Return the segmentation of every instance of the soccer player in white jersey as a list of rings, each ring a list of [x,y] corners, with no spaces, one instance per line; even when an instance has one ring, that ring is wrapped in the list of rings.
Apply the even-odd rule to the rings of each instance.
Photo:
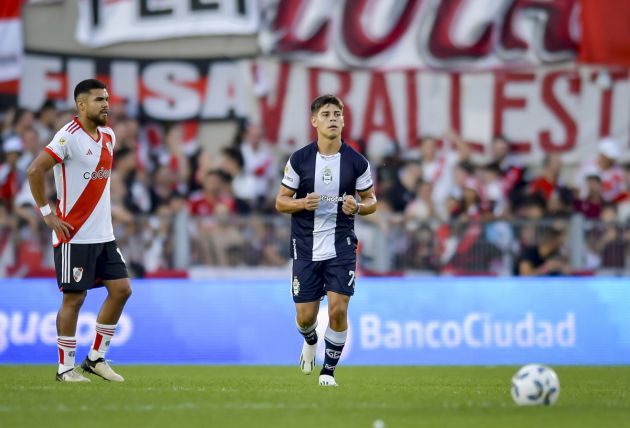
[[[81,365],[84,372],[97,375],[106,380],[120,382],[124,381],[123,377],[113,371],[105,359],[105,355],[126,302],[131,294],[131,288],[124,260],[113,235],[110,198],[110,177],[115,139],[112,129],[106,127],[109,109],[109,96],[105,85],[98,80],[88,79],[79,83],[74,90],[74,95],[78,116],[56,133],[52,140],[32,163],[28,170],[29,183],[34,198],[46,223],[52,230],[52,235],[57,283],[63,294],[61,306],[57,316],[58,350],[59,364],[55,380],[66,382],[87,382],[91,380],[75,370],[76,328],[80,309],[89,289],[105,285],[108,294],[97,316],[94,341],[87,356]],[[47,201],[44,176],[50,169],[54,170],[57,199],[56,209],[52,211]]]
[[[293,153],[286,165],[284,176],[276,198],[276,208],[279,212],[292,214],[290,253],[293,260],[292,291],[297,313],[296,322],[298,330],[305,338],[300,359],[302,373],[309,374],[313,371],[318,338],[316,331],[320,300],[327,295],[328,301],[329,324],[325,333],[325,356],[318,383],[323,386],[337,386],[334,373],[346,340],[348,324],[347,311],[350,298],[354,293],[355,283],[357,238],[354,232],[354,220],[356,215],[368,215],[376,211],[376,200],[368,161],[364,157],[342,141],[341,136],[344,124],[342,100],[333,95],[323,95],[314,100],[311,106],[311,124],[317,131],[317,140]],[[360,204],[354,197],[358,193]]]

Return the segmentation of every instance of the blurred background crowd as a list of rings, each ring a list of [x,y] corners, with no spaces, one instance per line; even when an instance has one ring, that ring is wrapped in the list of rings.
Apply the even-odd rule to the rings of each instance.
[[[559,154],[548,154],[541,165],[526,167],[511,157],[509,140],[502,136],[494,137],[484,163],[473,161],[470,148],[453,130],[441,136],[427,136],[407,146],[411,149],[396,151],[371,162],[379,204],[377,214],[359,219],[358,232],[362,242],[362,266],[368,274],[389,274],[414,272],[450,274],[521,275],[590,274],[597,271],[622,272],[627,264],[630,231],[630,164],[620,165],[621,145],[610,137],[593,143],[594,156],[578,165],[564,165]],[[117,138],[111,185],[112,208],[115,234],[136,276],[196,266],[287,266],[288,219],[274,211],[274,199],[289,152],[278,149],[278,145],[264,139],[264,125],[242,121],[233,141],[225,141],[218,152],[205,151],[195,135],[196,122],[170,123],[142,122],[125,114],[120,105],[112,105],[111,124]],[[50,234],[35,208],[25,170],[59,128],[72,119],[74,111],[58,109],[53,102],[46,102],[37,112],[14,107],[2,112],[0,187],[1,265],[6,273],[16,275],[41,272],[51,268]],[[344,140],[369,157],[360,138]],[[52,206],[57,203],[51,174],[47,188]]]
[[[619,274],[630,273],[630,47],[625,4],[595,0],[487,1],[258,0],[195,2],[19,0],[0,3],[0,277],[53,275],[50,235],[32,201],[25,169],[61,127],[73,118],[72,87],[83,78],[98,77],[108,84],[111,101],[110,124],[118,138],[110,184],[115,235],[135,277],[216,275],[221,269],[263,275],[287,271],[290,218],[274,211],[274,200],[288,155],[309,141],[308,104],[319,93],[336,92],[346,103],[345,141],[369,159],[379,203],[377,214],[357,219],[361,271],[367,275],[569,275]],[[56,204],[52,173],[48,178],[49,201]]]

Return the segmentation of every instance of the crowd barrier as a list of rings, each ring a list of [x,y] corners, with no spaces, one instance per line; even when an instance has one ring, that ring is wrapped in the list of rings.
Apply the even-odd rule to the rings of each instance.
[[[623,278],[456,278],[360,278],[349,309],[349,338],[343,356],[344,364],[367,365],[498,365],[537,362],[550,364],[611,365],[630,364],[630,284]],[[134,291],[119,325],[108,355],[115,363],[297,365],[302,339],[296,331],[290,281],[284,280],[133,280]],[[61,296],[53,280],[1,279],[0,284],[0,363],[54,363],[56,356],[55,318]],[[92,342],[94,320],[106,291],[99,289],[89,293],[81,313],[77,332],[78,358],[82,358]],[[318,329],[322,338],[327,321],[326,304],[323,300]],[[320,361],[323,352],[320,339]]]

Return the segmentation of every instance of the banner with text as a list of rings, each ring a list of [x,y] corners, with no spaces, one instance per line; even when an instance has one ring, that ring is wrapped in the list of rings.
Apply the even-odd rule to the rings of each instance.
[[[345,364],[370,365],[468,365],[541,363],[556,364],[630,364],[630,314],[627,309],[630,289],[623,278],[503,279],[450,278],[360,279],[349,310],[349,335],[342,359]],[[108,356],[116,363],[236,364],[295,365],[303,340],[295,329],[294,307],[290,294],[290,280],[223,280],[219,281],[133,280],[134,293],[121,319]],[[4,280],[0,289],[0,363],[56,363],[56,341],[55,320],[61,296],[52,280]],[[86,353],[93,337],[94,321],[106,292],[102,289],[90,291],[80,315],[77,332],[78,356]],[[319,317],[320,338],[327,325],[327,306],[324,300]],[[155,343],[168,343],[156,352]],[[322,347],[320,342],[318,362],[322,361]]]
[[[565,162],[576,162],[592,155],[597,140],[604,136],[613,136],[621,146],[624,160],[630,160],[630,69],[607,70],[589,67],[539,67],[531,70],[454,73],[434,71],[335,71],[312,68],[293,63],[282,63],[260,60],[255,70],[254,82],[259,98],[260,115],[270,141],[302,143],[315,136],[310,121],[310,102],[322,93],[335,93],[345,102],[345,137],[364,140],[368,152],[391,152],[416,146],[421,136],[443,136],[450,128],[458,131],[477,153],[488,154],[490,142],[495,135],[503,134],[512,142],[512,148],[526,164],[540,163],[545,153],[563,153]]]
[[[513,149],[525,164],[539,162],[545,153],[558,152],[564,154],[565,162],[576,162],[589,156],[599,138],[610,135],[621,144],[624,160],[630,160],[630,69],[605,70],[593,67],[542,67],[530,70],[453,73],[434,71],[333,71],[268,60],[143,60],[81,57],[28,52],[18,101],[22,107],[38,110],[46,99],[62,100],[73,106],[73,88],[81,79],[96,76],[108,84],[112,103],[125,102],[129,113],[156,120],[175,121],[196,119],[217,120],[248,118],[262,121],[268,139],[287,151],[304,144],[315,135],[309,121],[311,101],[321,93],[335,93],[345,101],[345,137],[365,141],[368,154],[378,157],[379,153],[416,146],[420,137],[425,135],[440,136],[450,129],[457,130],[480,155],[489,153],[488,147],[493,135],[502,134],[513,142]]]
[[[19,80],[22,69],[23,47],[23,32],[21,14],[21,6],[20,1],[9,1],[0,3],[0,82]]]
[[[77,83],[85,79],[95,77],[107,83],[111,104],[125,103],[128,115],[165,121],[176,121],[192,119],[215,120],[246,117],[251,113],[252,95],[250,88],[251,65],[248,61],[227,59],[207,60],[200,59],[180,60],[166,60],[88,57],[34,52],[27,52],[19,96],[20,106],[36,110],[48,99],[65,103],[70,108],[74,108],[73,90]]]
[[[215,0],[211,1],[193,0],[180,1],[168,0],[124,0],[120,1],[102,0],[78,1],[79,11],[76,30],[76,38],[80,43],[93,47],[99,47],[123,42],[156,40],[181,37],[213,35],[254,34],[259,30],[260,12],[258,0]]]
[[[389,1],[359,0],[264,0],[266,18],[259,34],[259,44],[263,53],[276,55],[283,59],[300,61],[311,66],[341,69],[354,67],[387,70],[428,68],[455,69],[481,69],[548,64],[571,61],[575,58],[580,33],[579,0],[411,0]]]

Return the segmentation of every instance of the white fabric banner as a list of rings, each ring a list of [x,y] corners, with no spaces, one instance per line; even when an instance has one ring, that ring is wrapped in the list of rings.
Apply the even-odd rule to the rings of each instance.
[[[80,43],[94,48],[123,42],[155,40],[170,38],[211,35],[236,34],[254,34],[259,30],[260,8],[257,0],[119,0],[84,0],[79,2],[79,12],[75,36]]]
[[[365,142],[367,153],[374,158],[416,146],[422,136],[442,137],[451,129],[456,130],[472,148],[476,156],[486,160],[490,153],[490,143],[494,135],[504,135],[512,144],[512,149],[519,161],[531,165],[541,164],[546,153],[561,153],[565,162],[577,163],[594,155],[597,141],[604,136],[612,136],[619,144],[624,162],[630,160],[630,69],[620,69],[612,72],[592,67],[541,67],[529,70],[452,73],[433,71],[406,71],[392,72],[322,70],[295,64],[261,61],[255,71],[255,88],[260,97],[258,114],[270,140],[289,149],[295,144],[301,145],[315,136],[309,122],[310,102],[322,93],[335,93],[345,102],[345,137]]]
[[[501,0],[263,0],[265,19],[259,35],[259,45],[263,53],[276,55],[284,60],[298,61],[311,66],[339,69],[360,68],[387,70],[430,68],[461,70],[518,67],[565,62],[575,59],[579,37],[579,0],[553,0],[537,1]]]
[[[0,5],[0,82],[15,80],[20,78],[22,68],[23,48],[22,23],[19,14],[19,1],[16,5],[9,1],[6,5]]]
[[[490,141],[494,135],[503,134],[512,142],[512,148],[524,164],[540,163],[546,153],[557,152],[562,154],[566,162],[577,162],[592,155],[598,138],[611,135],[620,145],[623,160],[630,161],[630,69],[609,70],[593,67],[541,67],[529,70],[450,73],[435,71],[334,71],[269,60],[142,60],[76,57],[61,55],[27,53],[19,100],[20,106],[36,109],[47,99],[66,100],[69,106],[73,106],[72,91],[78,81],[98,74],[108,85],[112,103],[125,102],[128,112],[151,119],[168,121],[249,118],[262,124],[270,141],[277,144],[279,149],[289,152],[309,141],[314,135],[309,120],[311,100],[322,93],[336,93],[345,102],[345,138],[365,141],[368,153],[376,157],[396,149],[406,150],[417,145],[419,138],[426,136],[441,136],[451,129],[457,130],[479,156],[488,155]]]

